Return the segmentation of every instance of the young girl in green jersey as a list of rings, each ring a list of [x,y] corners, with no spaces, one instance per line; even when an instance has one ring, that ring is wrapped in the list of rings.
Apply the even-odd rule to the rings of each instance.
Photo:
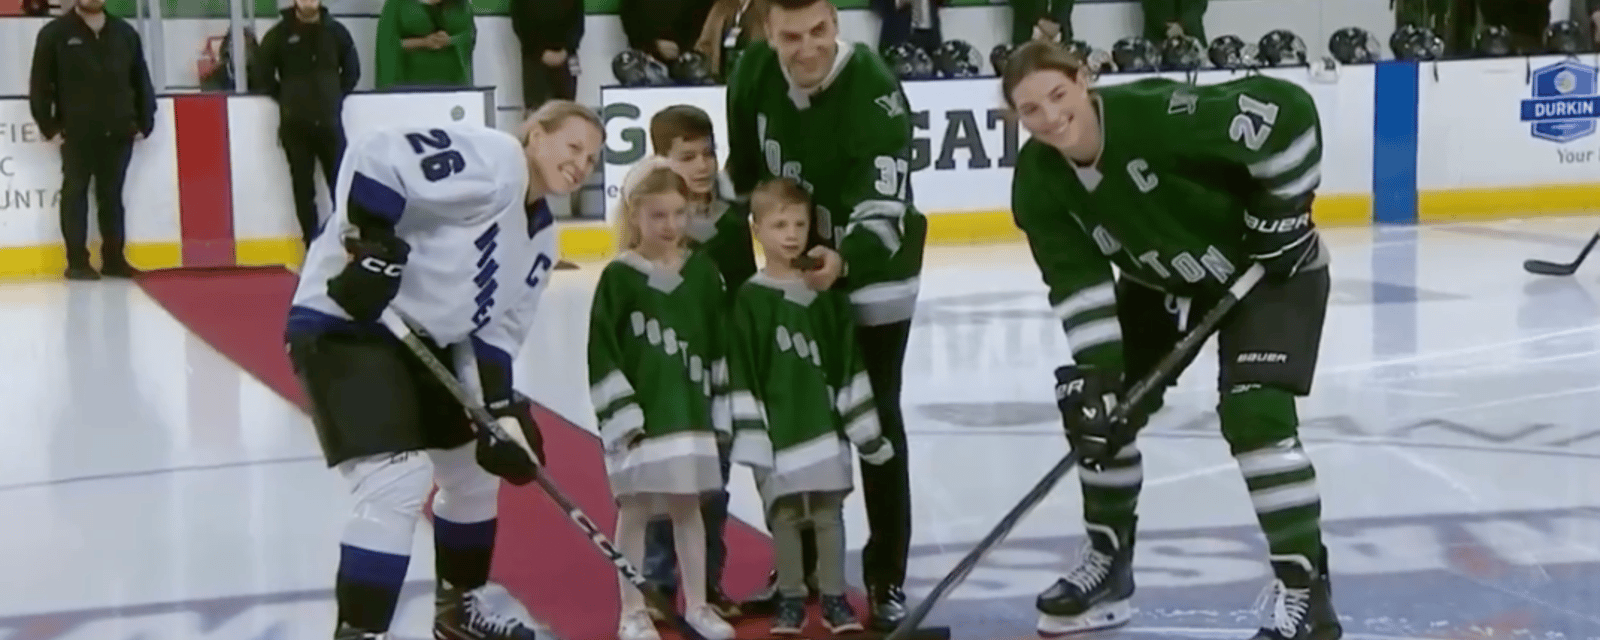
[[[732,435],[726,401],[727,368],[719,338],[725,291],[714,263],[685,247],[687,187],[683,179],[661,163],[645,162],[625,180],[618,217],[619,255],[602,272],[592,304],[589,334],[589,376],[610,485],[619,509],[615,535],[622,552],[636,566],[642,563],[647,523],[662,512],[672,521],[674,545],[684,585],[685,619],[708,640],[728,640],[734,631],[707,603],[706,536],[699,509],[702,495],[724,488],[718,445]],[[620,579],[621,605],[618,632],[619,640],[659,640],[641,593],[629,582]]]
[[[764,268],[739,288],[730,320],[733,337],[729,347],[735,431],[732,459],[754,468],[775,546],[778,601],[770,632],[781,635],[798,635],[806,624],[806,576],[800,530],[810,527],[815,533],[817,555],[815,569],[824,624],[834,633],[863,630],[855,611],[845,599],[843,500],[853,488],[850,443],[854,443],[866,463],[880,465],[894,457],[894,449],[881,434],[866,368],[854,335],[856,319],[847,294],[838,290],[818,292],[808,288],[795,262],[806,249],[810,221],[808,195],[794,180],[780,179],[760,184],[751,195],[754,232],[765,256]]]

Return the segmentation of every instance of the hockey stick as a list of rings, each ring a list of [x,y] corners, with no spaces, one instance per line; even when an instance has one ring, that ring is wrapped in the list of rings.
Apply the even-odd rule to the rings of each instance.
[[[677,610],[676,605],[649,587],[642,574],[598,527],[542,470],[534,474],[535,481],[540,488],[582,531],[602,554],[611,562],[619,573],[641,592],[650,605],[664,612],[671,612],[673,626],[687,640],[706,640]],[[461,382],[429,349],[414,332],[405,318],[391,307],[383,312],[381,320],[409,349],[467,411],[478,429],[491,433],[494,437],[520,442],[511,438],[481,402],[473,398]]]
[[[1524,267],[1528,272],[1540,275],[1563,276],[1572,275],[1579,267],[1600,240],[1600,232],[1596,232],[1573,261],[1568,263],[1557,263],[1534,259],[1524,261]]]
[[[907,640],[908,635],[952,589],[961,584],[983,559],[987,555],[1010,535],[1011,531],[1029,514],[1079,462],[1078,452],[1074,450],[1064,456],[937,585],[884,640]],[[1257,285],[1265,270],[1259,264],[1253,264],[1228,287],[1227,293],[1162,360],[1127,393],[1113,413],[1113,420],[1125,420],[1130,407],[1136,406],[1159,385],[1165,384],[1166,380],[1190,354],[1205,343],[1236,304]]]

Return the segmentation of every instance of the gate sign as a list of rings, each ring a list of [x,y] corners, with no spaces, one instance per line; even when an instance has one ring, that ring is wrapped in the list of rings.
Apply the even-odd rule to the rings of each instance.
[[[1596,119],[1600,114],[1600,93],[1597,89],[1597,68],[1566,60],[1535,70],[1531,76],[1532,98],[1521,101],[1521,121],[1531,123],[1531,136],[1557,143],[1568,143],[1593,134],[1596,130]]]

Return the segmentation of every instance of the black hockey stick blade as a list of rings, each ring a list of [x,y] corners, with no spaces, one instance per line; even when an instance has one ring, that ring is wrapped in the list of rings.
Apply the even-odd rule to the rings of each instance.
[[[1078,453],[1074,449],[1061,458],[969,553],[950,571],[885,640],[909,640],[914,630],[947,595],[952,589],[961,584],[985,557],[1009,536],[1011,532],[1053,489],[1078,464]],[[1205,343],[1236,304],[1255,287],[1265,273],[1261,264],[1252,264],[1228,287],[1228,292],[1163,359],[1126,394],[1114,412],[1114,420],[1125,420],[1131,407],[1140,405],[1144,398],[1168,378],[1190,354]]]
[[[1600,232],[1596,232],[1573,261],[1565,264],[1533,259],[1525,260],[1524,265],[1525,270],[1532,274],[1558,276],[1567,276],[1575,273],[1587,256],[1600,240]]]
[[[648,586],[642,573],[627,560],[620,550],[580,508],[542,470],[535,474],[535,482],[541,489],[572,521],[626,580],[642,593],[646,601],[657,610],[677,612],[676,604]],[[412,329],[407,319],[394,308],[383,311],[381,320],[408,348],[466,410],[478,428],[492,433],[497,437],[515,441],[525,447],[526,443],[512,437],[503,430],[481,402],[474,399],[454,373],[438,360]],[[674,613],[673,628],[686,640],[707,640],[688,623],[681,613]]]

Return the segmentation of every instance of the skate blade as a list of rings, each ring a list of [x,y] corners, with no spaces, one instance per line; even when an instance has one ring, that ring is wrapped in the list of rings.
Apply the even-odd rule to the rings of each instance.
[[[1134,609],[1128,601],[1098,605],[1089,611],[1076,616],[1056,616],[1045,614],[1040,615],[1036,630],[1042,638],[1055,638],[1119,627],[1128,623],[1131,619]]]
[[[767,634],[756,637],[755,640],[881,640],[889,635],[889,633],[869,629],[861,631],[847,631],[835,634],[824,628],[809,627],[799,635],[777,635]],[[907,640],[951,640],[951,631],[949,627],[920,627],[907,634]]]

